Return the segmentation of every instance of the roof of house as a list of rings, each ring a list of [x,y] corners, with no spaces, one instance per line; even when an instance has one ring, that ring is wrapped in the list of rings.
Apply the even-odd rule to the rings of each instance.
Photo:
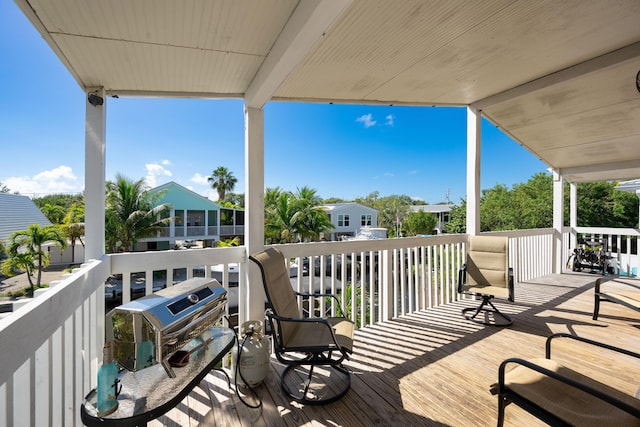
[[[412,211],[416,212],[419,211],[423,211],[433,213],[450,212],[454,204],[439,204],[435,205],[415,205],[411,206]]]
[[[324,209],[329,212],[333,212],[342,210],[350,208],[358,208],[358,209],[377,213],[377,210],[368,206],[364,205],[354,202],[349,202],[345,203],[337,203],[325,204],[321,206]]]
[[[640,179],[634,179],[636,180],[632,180],[621,182],[619,182],[617,186],[615,188],[619,190],[631,192],[636,192],[640,191]]]
[[[205,197],[200,195],[189,189],[175,182],[171,181],[169,182],[154,188],[149,191],[153,194],[164,192],[157,201],[158,204],[167,203],[169,204],[175,209],[208,210],[218,210],[222,207],[215,202]]]
[[[6,193],[0,193],[0,241],[8,241],[10,234],[17,231],[26,230],[31,224],[37,224],[42,227],[52,225],[51,223],[30,198],[26,196]]]

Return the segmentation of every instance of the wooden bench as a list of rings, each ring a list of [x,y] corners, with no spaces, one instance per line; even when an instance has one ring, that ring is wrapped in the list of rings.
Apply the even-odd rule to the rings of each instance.
[[[611,302],[616,303],[640,312],[640,280],[629,278],[617,278],[613,280],[603,282],[602,278],[596,279],[594,298],[594,305],[593,320],[597,320],[599,314],[600,302]]]

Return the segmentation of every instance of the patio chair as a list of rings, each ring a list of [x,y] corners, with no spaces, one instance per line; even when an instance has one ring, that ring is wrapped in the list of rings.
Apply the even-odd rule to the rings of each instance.
[[[564,333],[557,333],[547,338],[545,358],[527,360],[512,358],[504,360],[499,367],[498,382],[491,386],[491,392],[498,395],[498,427],[503,427],[505,408],[509,403],[513,403],[547,423],[556,426],[640,426],[640,400],[611,386],[604,384],[561,364],[551,358],[551,342],[557,338],[566,338],[578,341],[580,345],[575,347],[578,357],[582,354],[590,354],[587,347],[593,346],[606,349],[611,351],[611,366],[615,367],[616,360],[614,354],[622,354],[640,359],[640,354],[591,340]],[[516,365],[513,369],[507,372],[507,365]],[[613,378],[611,384],[618,383]]]
[[[458,293],[482,297],[482,301],[479,306],[462,309],[463,316],[469,320],[486,325],[507,326],[512,324],[511,317],[499,311],[494,305],[491,300],[495,297],[506,299],[510,302],[514,302],[514,286],[512,270],[508,267],[508,238],[497,236],[470,236],[467,247],[467,255],[466,262],[460,270],[458,277]]]
[[[619,304],[636,311],[640,311],[640,285],[621,280],[615,280],[604,283],[601,278],[596,280],[594,292],[595,299],[594,304],[593,320],[597,320],[599,315],[600,305],[601,302],[610,302]]]
[[[333,402],[346,394],[351,384],[350,372],[342,365],[343,360],[348,358],[352,352],[353,344],[354,324],[346,318],[337,298],[330,294],[307,294],[295,292],[291,285],[283,254],[274,248],[268,248],[249,257],[259,267],[268,303],[267,316],[273,336],[276,358],[286,366],[281,375],[281,388],[291,398],[304,404],[319,404]],[[312,304],[313,298],[322,297],[334,298],[343,317],[302,317],[297,298],[306,299]]]

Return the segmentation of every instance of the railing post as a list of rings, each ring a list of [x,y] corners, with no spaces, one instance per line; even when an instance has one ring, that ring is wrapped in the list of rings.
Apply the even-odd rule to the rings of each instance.
[[[387,249],[380,252],[380,267],[382,270],[382,278],[380,288],[380,302],[382,309],[382,316],[381,321],[387,321],[391,319],[393,315],[393,294],[392,290],[393,286],[393,282],[392,267],[393,263],[392,250]]]

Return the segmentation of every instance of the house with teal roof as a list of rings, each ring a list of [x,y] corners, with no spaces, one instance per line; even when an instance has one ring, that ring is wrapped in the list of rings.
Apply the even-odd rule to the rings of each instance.
[[[156,205],[167,203],[171,206],[170,215],[172,219],[169,226],[165,227],[153,237],[141,239],[135,249],[140,251],[153,250],[162,250],[193,246],[204,247],[213,247],[217,241],[239,237],[242,245],[244,234],[244,211],[226,208],[191,190],[172,181],[150,190],[150,194],[158,195]]]

